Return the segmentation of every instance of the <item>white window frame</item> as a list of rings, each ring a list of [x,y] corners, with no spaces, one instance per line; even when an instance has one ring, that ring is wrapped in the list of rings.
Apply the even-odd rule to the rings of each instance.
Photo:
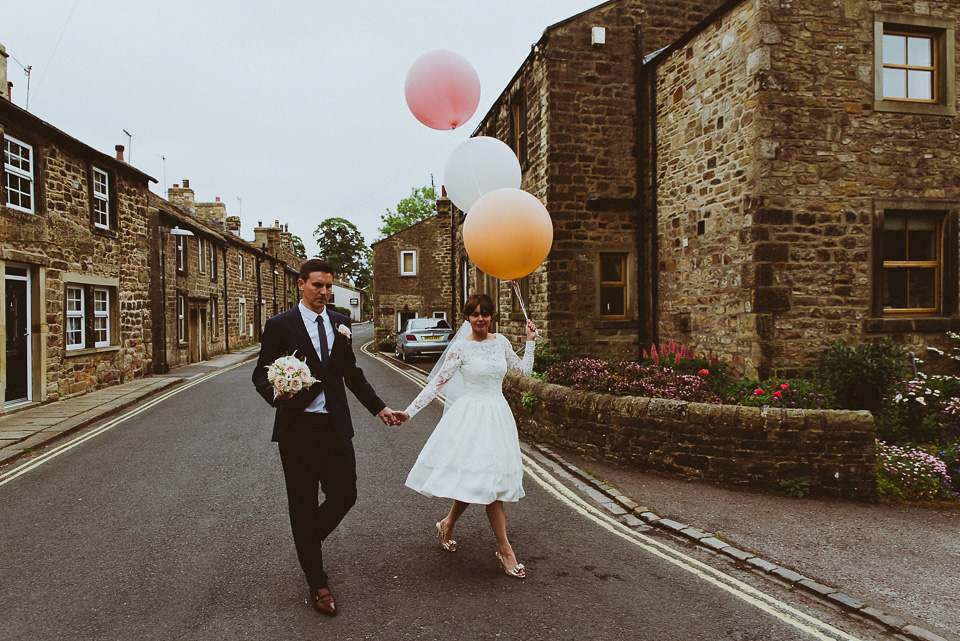
[[[201,236],[198,236],[198,273],[205,274],[206,272],[207,248],[208,244],[205,238]]]
[[[4,162],[6,198],[5,204],[10,208],[27,213],[35,213],[34,179],[35,157],[34,147],[12,136],[4,136]],[[9,148],[11,143],[29,151],[29,157],[25,158],[19,154],[15,156],[17,164],[11,163],[11,152]],[[10,182],[11,176],[27,182],[27,192],[20,188],[13,188]],[[29,206],[25,207],[20,204],[14,204],[10,198],[15,194],[20,194],[18,201],[22,201],[24,196],[29,199]],[[26,170],[20,165],[24,164],[28,165]]]
[[[432,316],[433,318],[437,318],[445,320],[447,320],[447,313],[444,311],[434,311]]]
[[[110,345],[111,328],[110,299],[110,291],[108,288],[96,287],[92,289],[93,297],[93,311],[95,347],[105,347]],[[106,336],[105,340],[97,340],[100,331]],[[104,298],[100,300],[97,294],[103,294]]]
[[[96,167],[93,167],[93,192],[94,226],[103,229],[110,229],[110,206],[109,177],[108,173]]]
[[[244,281],[244,258],[242,253],[239,253],[238,256],[239,280],[240,281]]]
[[[400,253],[400,276],[413,276],[417,275],[417,254],[416,250],[402,250]],[[408,271],[405,268],[405,258],[406,254],[412,256],[412,270]]]
[[[210,314],[211,336],[215,337],[219,335],[218,326],[218,299],[214,298],[211,298],[210,303]]]
[[[85,340],[85,291],[83,286],[67,285],[66,290],[66,318],[64,338],[65,350],[77,350],[84,349],[86,345]],[[71,329],[71,325],[79,321],[79,342],[71,342],[71,335],[77,331]],[[71,309],[71,302],[76,302],[79,301],[79,309]],[[79,298],[73,294],[74,292],[79,293]]]
[[[245,298],[240,298],[238,301],[239,329],[239,336],[244,337],[246,336],[246,303]]]
[[[182,343],[186,342],[186,309],[187,305],[186,296],[180,293],[177,298],[177,314],[178,342]]]

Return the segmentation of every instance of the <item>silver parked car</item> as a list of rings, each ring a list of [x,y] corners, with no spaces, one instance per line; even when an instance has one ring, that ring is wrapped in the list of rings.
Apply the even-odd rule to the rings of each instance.
[[[415,318],[408,320],[404,328],[395,334],[395,356],[405,362],[417,356],[440,355],[447,346],[455,333],[445,319],[439,318]]]

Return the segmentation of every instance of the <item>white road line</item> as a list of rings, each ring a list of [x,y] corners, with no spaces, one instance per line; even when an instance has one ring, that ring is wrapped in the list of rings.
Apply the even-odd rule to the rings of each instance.
[[[596,524],[649,553],[658,557],[729,593],[739,599],[815,638],[824,641],[862,641],[857,638],[793,607],[729,575],[630,528],[584,500],[526,454],[522,454],[526,473],[557,499]],[[387,360],[378,359],[383,364],[423,387],[425,383]]]
[[[525,471],[540,485],[556,498],[593,522],[650,553],[726,591],[740,599],[816,638],[827,641],[841,639],[847,641],[861,641],[855,637],[797,609],[729,575],[630,528],[588,503],[564,485],[524,453]]]
[[[192,387],[200,384],[213,377],[245,364],[247,362],[242,362],[210,373],[182,385],[170,391],[163,393],[140,406],[98,427],[83,433],[69,440],[57,445],[30,459],[25,463],[13,469],[0,473],[0,486],[4,485],[50,461],[58,456],[91,439],[96,437],[164,401]]]

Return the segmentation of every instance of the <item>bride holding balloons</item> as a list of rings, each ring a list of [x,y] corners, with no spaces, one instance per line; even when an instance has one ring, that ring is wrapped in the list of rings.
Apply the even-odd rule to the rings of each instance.
[[[470,504],[483,504],[497,543],[496,557],[507,576],[523,579],[527,569],[518,561],[507,536],[504,502],[516,502],[525,494],[522,485],[523,468],[515,419],[502,391],[502,381],[508,370],[528,377],[532,371],[537,326],[527,317],[524,356],[519,359],[507,337],[489,332],[495,304],[487,294],[473,294],[464,302],[462,325],[431,373],[429,383],[398,418],[403,422],[427,406],[442,391],[445,395],[444,412],[409,473],[405,484],[424,495],[454,500],[446,516],[434,525],[441,547],[454,553],[459,545],[452,535],[458,520]],[[463,245],[475,265],[489,275],[512,282],[519,299],[517,280],[536,270],[550,251],[553,233],[550,215],[537,198],[520,189],[521,169],[513,150],[495,138],[477,136],[456,147],[445,167],[444,184],[453,203],[467,214],[463,227]],[[436,50],[419,58],[408,72],[405,88],[407,103],[416,118],[433,129],[454,129],[470,119],[479,101],[479,81],[471,65],[456,53]]]

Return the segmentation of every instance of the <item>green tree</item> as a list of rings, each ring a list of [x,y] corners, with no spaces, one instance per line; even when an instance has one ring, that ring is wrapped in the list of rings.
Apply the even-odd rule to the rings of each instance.
[[[293,251],[298,257],[305,260],[307,256],[306,251],[304,244],[302,240],[299,236],[293,235],[291,239]]]
[[[322,221],[313,234],[320,252],[315,256],[324,260],[331,264],[340,276],[353,281],[358,288],[365,289],[372,281],[372,250],[367,246],[361,233],[350,221],[342,218],[332,218]]]
[[[379,229],[382,238],[388,237],[436,214],[435,204],[437,199],[435,191],[433,187],[424,186],[419,188],[412,188],[410,196],[400,201],[397,206],[395,212],[388,209],[386,215],[381,215],[382,225]]]

